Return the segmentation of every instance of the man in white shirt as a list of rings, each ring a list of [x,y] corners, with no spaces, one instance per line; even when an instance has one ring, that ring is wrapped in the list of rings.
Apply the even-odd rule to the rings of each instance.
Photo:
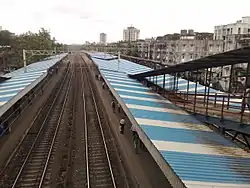
[[[123,117],[120,121],[120,133],[123,134],[124,134],[124,133],[125,119]]]
[[[117,107],[118,113],[120,113],[120,109],[121,107],[118,101]]]
[[[115,112],[115,102],[116,101],[112,100],[111,105],[113,112],[114,114]]]

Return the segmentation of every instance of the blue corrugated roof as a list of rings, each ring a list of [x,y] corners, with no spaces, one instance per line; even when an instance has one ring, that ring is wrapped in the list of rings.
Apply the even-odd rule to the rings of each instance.
[[[122,58],[118,64],[118,60],[107,61],[98,59],[94,59],[95,61],[101,69],[106,70],[110,70],[119,72],[123,72],[127,74],[135,74],[144,72],[152,70],[151,68],[136,64],[132,62],[123,59]],[[189,88],[187,91],[188,85],[188,81],[184,79],[180,78],[178,78],[178,88],[177,85],[177,78],[175,84],[174,83],[174,76],[170,75],[166,75],[165,80],[165,87],[166,89],[170,89],[174,87],[174,84],[177,90],[183,93],[187,92],[190,94],[195,93],[196,82],[189,81]],[[228,109],[232,110],[236,110],[240,111],[241,103],[242,99],[230,99],[229,105],[232,106]],[[207,88],[205,91],[205,86],[202,85],[198,83],[197,86],[197,93],[202,95],[203,94],[209,90]],[[158,75],[160,76],[155,76],[154,79],[155,81],[157,78],[157,84],[161,87],[163,87],[163,75]],[[226,93],[210,88],[209,92],[211,93],[209,94],[226,94]],[[222,101],[223,98],[221,97],[209,97],[209,101],[212,103],[215,100],[220,101],[218,100]],[[104,53],[99,53],[101,54],[93,54],[93,57],[102,57]],[[149,79],[153,80],[153,77],[147,77],[146,79],[151,80]],[[224,100],[227,101],[227,96],[225,96]],[[238,106],[238,109],[233,108]],[[217,102],[220,103],[222,102]]]
[[[187,187],[246,187],[250,187],[250,154],[238,147],[230,141],[214,132],[200,122],[193,116],[187,113],[170,102],[135,80],[128,78],[127,73],[138,72],[147,70],[147,68],[125,60],[121,60],[118,71],[117,59],[111,62],[97,59],[93,59],[100,69],[105,78],[119,95],[140,127],[158,150],[173,170]]]
[[[34,63],[27,66],[27,72],[24,72],[24,68],[21,68],[17,70],[10,73],[4,75],[4,76],[11,77],[11,79],[4,81],[0,84],[0,108],[9,101],[20,92],[35,81],[42,76],[42,75],[47,74],[47,69],[49,68],[66,56],[68,54],[62,54],[54,56],[51,59]]]

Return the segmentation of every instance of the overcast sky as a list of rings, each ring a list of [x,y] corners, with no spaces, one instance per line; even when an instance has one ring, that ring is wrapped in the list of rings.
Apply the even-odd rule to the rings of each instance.
[[[83,43],[86,41],[99,41],[99,33],[103,32],[107,33],[108,42],[116,41],[122,39],[123,29],[131,25],[141,30],[140,38],[154,37],[168,33],[178,32],[182,29],[187,29],[191,28],[200,32],[204,31],[213,32],[214,25],[226,24],[241,19],[242,16],[250,16],[250,0],[239,0],[235,1],[225,0],[210,0],[208,1],[194,0],[106,0],[0,0],[0,24],[2,27],[16,33],[21,33],[29,30],[36,32],[39,28],[44,27],[51,31],[52,36],[55,36],[58,41],[66,43]]]

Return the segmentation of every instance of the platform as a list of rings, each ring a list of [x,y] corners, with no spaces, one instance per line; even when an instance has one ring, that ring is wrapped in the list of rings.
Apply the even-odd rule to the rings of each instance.
[[[122,106],[132,123],[136,125],[137,132],[147,148],[170,182],[175,187],[181,187],[196,188],[200,187],[211,188],[232,188],[236,187],[245,188],[250,187],[250,154],[237,146],[230,141],[214,132],[194,117],[150,89],[146,87],[137,81],[129,78],[126,74],[147,71],[149,68],[121,59],[119,64],[117,60],[113,62],[93,58],[93,60],[99,67],[100,71],[115,97],[120,101]]]
[[[24,72],[24,68],[21,68],[10,73],[4,75],[4,77],[8,78],[10,78],[0,83],[0,116],[2,116],[10,107],[27,93],[45,78],[47,74],[47,70],[58,62],[66,56],[68,54],[59,54],[61,55],[52,56],[51,58],[44,61],[33,63],[27,66],[27,70],[28,71]]]

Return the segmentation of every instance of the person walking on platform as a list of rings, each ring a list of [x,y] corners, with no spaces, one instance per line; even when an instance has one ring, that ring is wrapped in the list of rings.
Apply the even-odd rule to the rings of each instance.
[[[137,133],[134,125],[132,125],[131,128],[131,130],[133,134],[133,142],[134,148],[136,152],[137,154],[138,152],[137,147],[138,149],[138,143],[139,137]]]
[[[102,82],[102,88],[105,89],[105,84],[106,83]]]
[[[121,107],[118,101],[117,108],[119,114],[120,112]]]
[[[59,68],[57,64],[56,69],[56,74],[58,74],[58,70]]]
[[[48,73],[49,73],[49,76],[52,76],[53,72],[53,69],[50,69]]]
[[[113,112],[114,114],[115,112],[115,102],[116,101],[112,100],[111,104]]]
[[[120,121],[120,133],[123,134],[124,134],[125,120],[123,117]]]

